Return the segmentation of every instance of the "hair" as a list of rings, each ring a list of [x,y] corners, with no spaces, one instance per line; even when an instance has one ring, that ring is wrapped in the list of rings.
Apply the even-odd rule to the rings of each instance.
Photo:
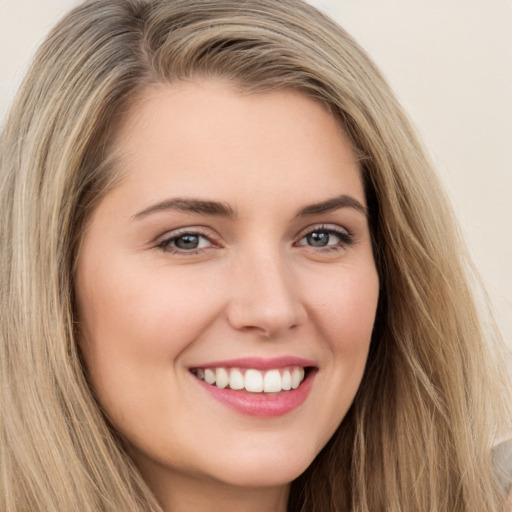
[[[77,7],[57,25],[40,48],[12,108],[0,140],[0,380],[2,413],[0,421],[0,509],[6,512],[61,510],[147,512],[162,510],[105,419],[88,385],[76,340],[73,276],[81,239],[91,210],[119,179],[111,142],[126,112],[149,86],[203,77],[228,79],[246,94],[294,88],[324,104],[343,126],[359,157],[369,207],[375,258],[381,285],[378,310],[366,370],[354,403],[330,442],[291,487],[289,511],[356,512],[504,511],[506,492],[492,461],[492,447],[510,428],[504,372],[490,347],[493,330],[482,324],[470,284],[471,267],[450,208],[415,133],[387,84],[367,55],[342,28],[308,4],[295,0],[91,0]]]

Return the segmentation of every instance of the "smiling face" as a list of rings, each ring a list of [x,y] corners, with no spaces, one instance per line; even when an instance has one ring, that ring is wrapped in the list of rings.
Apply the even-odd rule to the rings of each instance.
[[[236,487],[283,488],[308,467],[342,421],[360,384],[368,352],[378,297],[378,279],[374,262],[360,171],[348,141],[338,123],[320,104],[299,93],[288,90],[259,95],[241,95],[228,82],[197,81],[150,89],[133,109],[117,137],[116,148],[122,156],[119,166],[124,178],[93,210],[83,241],[75,279],[78,315],[81,327],[80,344],[92,388],[112,424],[121,433],[137,466],[158,494],[174,493],[198,482]]]

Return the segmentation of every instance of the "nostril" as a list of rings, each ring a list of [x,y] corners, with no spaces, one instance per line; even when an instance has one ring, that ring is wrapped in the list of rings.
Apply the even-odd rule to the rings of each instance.
[[[268,331],[262,327],[248,325],[242,327],[241,330],[245,332],[258,334],[259,333],[268,337],[272,336],[268,333],[270,332]]]
[[[292,300],[274,305],[262,304],[258,302],[257,298],[253,297],[244,302],[233,302],[228,309],[228,320],[232,327],[240,331],[259,335],[267,337],[273,337],[281,334],[286,331],[296,330],[305,322],[306,316],[305,310],[303,306],[300,302]]]

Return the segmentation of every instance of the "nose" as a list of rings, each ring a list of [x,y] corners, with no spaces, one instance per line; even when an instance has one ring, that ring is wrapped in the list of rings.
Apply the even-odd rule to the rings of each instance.
[[[248,259],[245,263],[237,266],[232,283],[232,298],[228,306],[227,313],[229,323],[235,329],[271,338],[283,335],[289,331],[298,327],[306,321],[307,315],[306,309],[297,289],[297,284],[289,265],[285,260],[275,255],[264,257],[255,257]]]

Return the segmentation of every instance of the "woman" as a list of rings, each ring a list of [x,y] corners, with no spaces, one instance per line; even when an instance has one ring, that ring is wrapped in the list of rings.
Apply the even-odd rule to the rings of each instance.
[[[505,510],[506,477],[491,459],[492,447],[509,432],[503,372],[491,356],[468,284],[467,263],[448,204],[403,113],[373,63],[342,29],[311,7],[296,0],[115,1],[97,0],[80,5],[56,27],[40,50],[13,107],[1,141],[2,337],[2,510],[124,510],[245,510],[458,511]]]

